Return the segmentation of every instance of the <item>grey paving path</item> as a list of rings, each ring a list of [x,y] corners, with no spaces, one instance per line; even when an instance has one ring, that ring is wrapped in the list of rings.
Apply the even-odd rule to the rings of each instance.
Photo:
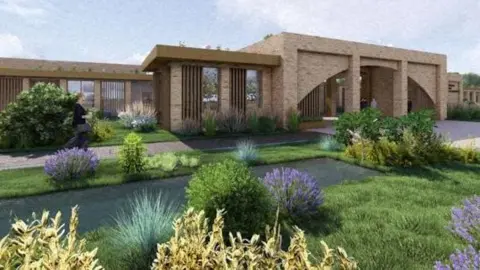
[[[30,217],[32,212],[40,213],[44,209],[49,210],[53,216],[58,210],[65,214],[63,221],[68,221],[71,207],[75,205],[79,206],[80,223],[79,228],[80,232],[88,231],[111,223],[118,210],[137,192],[144,190],[156,193],[163,192],[184,202],[184,190],[190,178],[190,176],[160,180],[140,182],[106,187],[72,191],[15,199],[0,200],[0,236],[4,235],[9,231],[11,217],[16,216],[23,219]],[[338,184],[345,180],[358,180],[381,174],[378,172],[328,159],[312,160],[275,165],[261,166],[252,168],[253,173],[262,178],[266,172],[278,167],[291,167],[308,172],[315,177],[321,187]]]
[[[209,140],[193,140],[169,142],[151,143],[147,145],[149,155],[164,152],[190,150],[222,149],[235,147],[236,143],[240,140],[248,139],[249,137],[241,138],[221,138]],[[43,166],[48,157],[54,153],[53,151],[47,152],[0,154],[0,170],[16,168],[38,167]],[[318,132],[301,132],[303,133],[289,134],[282,134],[270,136],[262,136],[250,137],[255,142],[260,145],[278,144],[295,142],[312,140],[316,139],[320,136]],[[115,157],[119,148],[118,146],[111,146],[107,147],[94,147],[92,148],[101,159],[110,158]]]

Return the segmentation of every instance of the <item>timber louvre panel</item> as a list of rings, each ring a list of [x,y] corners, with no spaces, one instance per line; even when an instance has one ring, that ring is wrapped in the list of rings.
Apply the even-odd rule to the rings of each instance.
[[[322,99],[325,99],[321,92],[326,92],[321,90],[324,88],[324,85],[320,84],[311,91],[304,99],[300,101],[298,105],[298,109],[303,117],[321,117],[323,114],[321,107]]]
[[[104,112],[108,112],[116,115],[120,111],[125,111],[125,82],[121,81],[101,81],[101,107]]]
[[[238,68],[230,68],[230,104],[231,108],[236,110],[237,112],[245,114],[246,112],[246,76],[247,70]]]
[[[188,119],[197,120],[197,121],[201,120],[202,108],[202,67],[198,66],[182,66],[182,120]]]
[[[20,77],[0,77],[0,111],[2,111],[6,108],[8,104],[15,101],[18,95],[23,89],[23,79]]]

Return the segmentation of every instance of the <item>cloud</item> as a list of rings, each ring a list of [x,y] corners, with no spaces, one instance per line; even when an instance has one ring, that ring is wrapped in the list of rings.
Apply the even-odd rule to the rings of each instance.
[[[143,54],[139,53],[135,53],[128,57],[118,62],[120,63],[127,64],[131,64],[138,65],[142,64],[142,63],[148,54],[150,52],[148,52]]]
[[[38,1],[34,2],[27,0],[0,0],[0,10],[2,10],[26,18],[34,16],[43,16],[46,14],[46,10],[40,7],[43,1]]]
[[[241,20],[248,24],[259,26],[265,23],[271,23],[287,31],[360,41],[384,40],[387,44],[392,40],[420,38],[447,24],[465,22],[465,18],[471,14],[476,16],[470,16],[469,21],[474,21],[480,11],[477,0],[464,0],[462,4],[449,0],[404,0],[400,1],[380,0],[361,1],[355,0],[345,0],[340,3],[334,0],[298,0],[294,1],[286,0],[217,0],[216,5],[220,13],[231,18]],[[472,6],[474,11],[467,9]]]
[[[8,33],[4,34],[0,34],[0,57],[16,57],[31,58],[35,57],[35,55],[26,50],[22,42],[19,37]]]

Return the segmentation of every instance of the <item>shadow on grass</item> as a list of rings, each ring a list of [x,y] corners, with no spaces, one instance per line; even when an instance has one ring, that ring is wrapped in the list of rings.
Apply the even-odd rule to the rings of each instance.
[[[293,223],[307,234],[314,236],[327,236],[337,231],[341,228],[342,224],[342,219],[335,210],[321,206],[317,214],[309,218],[301,220]],[[292,225],[289,223],[283,222],[281,231],[282,239],[282,248],[287,249],[290,243],[291,238],[295,232]]]
[[[390,172],[403,176],[412,177],[418,177],[427,179],[431,181],[459,181],[459,179],[454,179],[445,172],[471,173],[480,174],[480,166],[477,164],[466,164],[455,162],[454,163],[431,166],[416,167],[406,168],[392,167]]]

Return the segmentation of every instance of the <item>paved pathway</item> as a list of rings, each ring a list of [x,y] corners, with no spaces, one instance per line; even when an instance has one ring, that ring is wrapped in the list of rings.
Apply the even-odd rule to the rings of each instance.
[[[64,215],[62,221],[68,223],[71,207],[78,205],[80,218],[79,231],[85,232],[111,223],[118,212],[135,193],[147,190],[156,194],[162,192],[183,203],[185,198],[184,190],[188,183],[190,176],[123,184],[121,185],[70,191],[13,199],[0,199],[0,236],[5,235],[8,231],[14,216],[24,219],[31,217],[32,212],[40,214],[43,209],[50,211],[51,215],[55,215],[58,210]],[[380,174],[379,172],[329,159],[315,159],[311,160],[272,165],[253,167],[252,172],[259,177],[263,177],[265,173],[279,167],[292,167],[302,171],[306,171],[316,178],[321,188],[337,184],[345,180],[359,180]]]
[[[205,139],[201,140],[193,140],[153,143],[147,144],[148,153],[151,154],[174,151],[226,149],[234,147],[239,140],[247,139],[247,136],[242,138],[221,138],[209,140]],[[48,157],[55,152],[50,151],[41,153],[22,153],[0,154],[0,170],[16,168],[38,167],[43,166]],[[270,136],[262,136],[250,137],[257,145],[264,145],[288,143],[306,141],[318,139],[320,135],[318,132],[302,132],[295,134],[282,134]],[[94,147],[92,148],[101,159],[112,158],[116,157],[119,146],[110,146],[108,147]]]

